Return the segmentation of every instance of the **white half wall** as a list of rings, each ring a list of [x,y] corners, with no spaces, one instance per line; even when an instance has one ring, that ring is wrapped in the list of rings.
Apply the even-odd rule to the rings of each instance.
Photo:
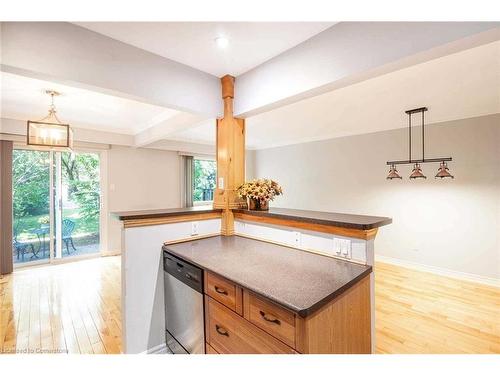
[[[454,161],[448,164],[455,180],[434,180],[438,164],[424,164],[423,169],[428,178],[424,181],[410,181],[408,177],[411,171],[411,166],[400,166],[399,171],[404,180],[386,181],[387,170],[386,161],[407,158],[407,129],[401,129],[255,151],[253,157],[248,157],[247,162],[254,164],[246,169],[253,172],[253,177],[270,177],[280,182],[284,189],[284,196],[278,198],[270,205],[281,207],[385,216],[393,217],[393,223],[380,229],[375,242],[376,254],[443,269],[496,279],[500,278],[500,114],[492,115],[426,126],[426,157],[452,156]],[[414,157],[420,156],[419,131],[419,127],[415,131]]]
[[[122,257],[122,282],[121,286],[122,294],[121,300],[122,306],[122,338],[123,352],[127,354],[150,352],[156,348],[161,348],[165,343],[165,317],[162,245],[165,241],[173,241],[192,237],[192,221],[168,224],[127,228],[123,230],[123,234],[125,242]],[[220,233],[221,219],[216,219],[198,221],[198,230],[199,236],[216,235]]]

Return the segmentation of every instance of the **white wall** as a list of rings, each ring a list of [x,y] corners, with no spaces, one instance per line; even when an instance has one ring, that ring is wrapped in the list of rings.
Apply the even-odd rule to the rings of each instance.
[[[254,160],[254,165],[247,170],[254,170],[252,177],[270,177],[280,182],[284,189],[284,196],[276,199],[271,206],[387,216],[393,217],[393,224],[380,230],[375,243],[376,254],[435,267],[492,278],[500,279],[500,114],[427,126],[426,150],[427,157],[452,156],[454,161],[449,164],[454,180],[437,180],[433,178],[438,166],[434,164],[423,165],[424,172],[429,178],[424,181],[409,181],[410,166],[400,166],[402,181],[387,181],[387,160],[407,158],[407,129],[401,129],[256,151],[253,158],[247,158],[248,163]],[[419,142],[415,142],[418,152],[414,153],[414,157],[420,157]],[[414,136],[418,136],[419,129],[415,129]]]
[[[147,209],[156,209],[180,207],[180,164],[178,152],[128,147],[112,146],[108,153],[108,212]],[[115,218],[111,216],[109,221],[108,240],[108,252],[118,252],[121,248],[121,239],[120,222]]]

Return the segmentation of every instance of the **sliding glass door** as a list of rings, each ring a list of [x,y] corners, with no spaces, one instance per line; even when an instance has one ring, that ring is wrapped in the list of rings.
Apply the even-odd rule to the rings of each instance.
[[[101,205],[100,160],[99,153],[89,152],[60,152],[14,149],[13,171],[14,218],[13,225],[13,258],[16,266],[56,261],[70,257],[84,257],[99,254],[101,247]]]
[[[56,246],[56,254],[61,254],[62,258],[71,256],[87,255],[99,253],[100,248],[100,162],[98,153],[88,153],[77,152],[73,153],[56,153],[56,167],[60,162],[61,170],[56,179],[60,178],[60,191],[58,195],[61,209],[56,225],[60,224],[62,242],[59,242],[60,246]]]
[[[47,151],[40,151],[17,149],[13,151],[13,243],[13,260],[15,265],[22,264],[48,262],[50,254],[50,227],[51,205],[50,201],[51,193],[51,153]]]

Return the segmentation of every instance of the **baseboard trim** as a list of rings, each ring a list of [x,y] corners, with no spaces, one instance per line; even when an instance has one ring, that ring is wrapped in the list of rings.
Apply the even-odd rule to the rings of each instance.
[[[162,343],[162,344],[156,346],[145,351],[140,353],[141,354],[165,354],[169,352],[169,351],[167,348],[166,343]]]
[[[110,251],[102,252],[101,255],[102,257],[106,257],[113,256],[121,255],[121,251],[120,250],[116,250],[114,251]]]
[[[379,255],[375,255],[375,261],[385,263],[391,264],[411,269],[457,279],[500,288],[500,279],[492,278],[474,274],[466,273],[438,267],[426,265],[396,258],[383,256]]]

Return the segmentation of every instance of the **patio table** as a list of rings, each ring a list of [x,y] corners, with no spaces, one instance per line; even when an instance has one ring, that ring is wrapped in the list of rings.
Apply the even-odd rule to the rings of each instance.
[[[48,233],[49,235],[50,228],[48,227],[42,227],[32,231],[32,233],[37,235],[39,241],[39,245],[38,250],[34,251],[34,252],[31,258],[35,257],[39,259],[38,255],[41,249],[42,251],[43,249],[43,255],[41,256],[45,256],[45,252],[47,249],[45,238]]]

